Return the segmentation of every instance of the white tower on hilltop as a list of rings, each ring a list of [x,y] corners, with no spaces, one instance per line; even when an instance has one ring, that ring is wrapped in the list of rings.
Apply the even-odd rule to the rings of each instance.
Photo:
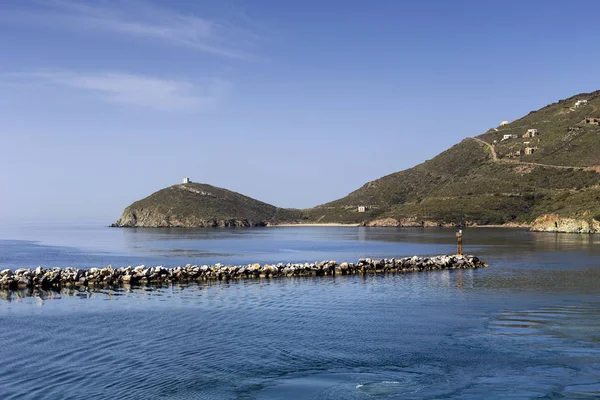
[[[189,177],[184,177],[182,181],[183,184],[191,183],[191,181]]]

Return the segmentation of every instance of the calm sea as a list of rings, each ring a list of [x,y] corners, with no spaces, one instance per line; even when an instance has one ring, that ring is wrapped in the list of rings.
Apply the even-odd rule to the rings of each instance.
[[[0,399],[495,399],[600,398],[600,236],[534,233],[518,230],[481,228],[465,230],[465,249],[492,265],[487,269],[397,275],[270,279],[196,285],[126,288],[116,290],[0,291]],[[57,265],[83,267],[225,263],[237,264],[327,260],[352,261],[362,257],[390,257],[450,253],[455,250],[454,230],[345,227],[292,227],[241,229],[114,229],[97,226],[56,226],[29,224],[0,226],[0,269]]]

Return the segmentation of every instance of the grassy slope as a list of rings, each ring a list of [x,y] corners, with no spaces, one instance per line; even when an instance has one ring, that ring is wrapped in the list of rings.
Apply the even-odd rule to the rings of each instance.
[[[479,143],[465,140],[442,153],[433,159],[407,170],[391,174],[366,184],[362,187],[343,198],[305,211],[311,220],[322,222],[363,222],[385,214],[393,206],[424,198],[442,185],[448,184],[458,177],[465,176],[472,170],[482,165],[488,160],[489,155]],[[369,211],[365,213],[358,213],[357,208],[361,205],[369,206]]]
[[[545,213],[554,212],[568,216],[580,216],[586,211],[599,215],[600,211],[597,199],[600,176],[597,172],[578,169],[562,169],[493,161],[488,147],[468,138],[432,159],[413,168],[386,176],[367,184],[343,198],[305,211],[311,220],[317,222],[364,222],[379,218],[411,219],[451,223],[470,221],[482,224],[496,224],[510,222],[528,222]],[[523,141],[530,141],[529,146],[538,146],[538,152],[522,158],[518,161],[575,167],[600,165],[600,128],[580,123],[587,116],[600,116],[600,92],[575,96],[543,108],[497,130],[492,129],[479,137],[490,144],[497,139],[496,150],[501,157],[517,149],[524,149]],[[541,135],[532,139],[521,139],[522,134],[531,128],[537,128]],[[587,106],[571,110],[575,101],[584,98],[590,100]],[[504,134],[519,134],[519,139],[499,142]],[[357,213],[358,205],[370,206],[368,213]]]
[[[527,146],[540,148],[534,154],[520,157],[521,161],[534,162],[554,165],[581,166],[600,165],[599,137],[600,131],[597,127],[580,123],[588,116],[600,117],[600,91],[587,94],[580,94],[547,106],[513,122],[506,126],[497,128],[497,132],[492,129],[478,137],[490,143],[494,140],[498,141],[496,148],[500,157],[518,149],[523,149]],[[538,128],[540,135],[534,138],[521,138],[527,129]],[[500,140],[504,134],[513,134],[518,135],[519,139],[513,139],[502,142]],[[588,99],[588,104],[582,107],[574,108],[574,103],[580,99]],[[524,145],[525,140],[531,142],[529,145]]]
[[[287,221],[302,217],[300,211],[283,209],[271,205],[231,191],[205,184],[195,183],[176,185],[160,190],[141,200],[135,202],[125,209],[122,220],[129,219],[134,215],[137,220],[145,220],[144,224],[148,226],[161,225],[158,221],[168,224],[174,221],[187,221],[191,223],[202,221],[219,221],[246,220],[253,223]],[[153,219],[155,223],[150,222]]]
[[[494,162],[488,147],[472,139],[466,139],[428,161],[409,169],[391,174],[370,182],[341,199],[303,211],[282,209],[224,189],[197,183],[168,187],[134,203],[125,210],[121,220],[149,226],[201,226],[207,221],[247,220],[252,223],[311,222],[361,223],[382,218],[407,219],[449,223],[475,222],[481,224],[497,224],[509,222],[528,222],[545,213],[557,213],[563,216],[600,215],[600,174],[594,171],[577,168],[554,168],[518,163],[514,161],[574,167],[600,166],[600,128],[580,123],[587,116],[600,117],[600,91],[579,95],[554,103],[502,127],[491,129],[478,137],[489,143],[497,140],[496,151],[501,158],[518,149],[522,150],[527,146],[537,146],[538,150],[533,155],[523,156],[512,162]],[[523,140],[522,135],[530,128],[539,129],[540,136]],[[588,99],[588,104],[582,108],[571,109],[577,99]],[[503,134],[517,134],[519,138],[501,142]],[[367,213],[358,213],[358,206],[369,206]],[[211,194],[202,195],[193,190]]]

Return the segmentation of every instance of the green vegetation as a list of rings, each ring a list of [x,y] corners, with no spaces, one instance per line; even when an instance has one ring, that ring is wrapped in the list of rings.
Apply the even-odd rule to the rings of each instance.
[[[586,116],[600,116],[600,91],[592,93],[578,95],[543,108],[507,125],[489,130],[478,138],[490,144],[496,141],[495,149],[500,159],[494,162],[490,147],[473,139],[466,139],[432,159],[410,169],[392,174],[366,184],[346,197],[305,211],[311,221],[328,222],[364,223],[377,219],[392,218],[396,220],[424,221],[443,224],[454,223],[501,224],[510,222],[527,223],[546,213],[557,213],[562,216],[579,217],[585,213],[600,214],[600,206],[596,197],[600,174],[589,167],[600,166],[600,128],[582,122]],[[524,151],[525,147],[537,147],[533,154],[509,159],[505,156],[518,150]],[[538,129],[539,135],[532,138],[521,138],[530,129]],[[574,108],[574,103],[580,99],[588,99],[586,106]],[[358,206],[369,206],[368,213],[358,213]],[[517,139],[501,140],[505,134],[518,135]],[[559,168],[551,166],[574,167]]]
[[[534,162],[554,165],[573,166],[579,166],[600,165],[600,153],[598,149],[600,130],[597,126],[589,125],[583,122],[586,117],[600,117],[600,90],[592,93],[577,95],[565,100],[560,101],[533,112],[505,126],[498,127],[496,132],[493,128],[478,137],[490,143],[497,140],[496,149],[500,157],[519,149],[523,150],[527,147],[535,147],[539,148],[531,155],[520,156],[520,161]],[[538,129],[539,135],[532,138],[522,138],[528,129]],[[574,107],[576,100],[587,99],[588,104],[578,107]],[[517,139],[501,140],[505,134],[518,135]]]
[[[479,224],[501,224],[509,222],[521,222],[519,216],[527,214],[530,210],[532,204],[531,197],[511,195],[470,195],[448,198],[442,198],[430,197],[418,203],[409,203],[394,207],[386,216],[392,217],[399,220],[416,216],[421,220],[443,223],[461,224],[467,221]]]
[[[400,223],[460,224],[467,223],[487,224],[528,223],[545,214],[600,220],[600,127],[584,123],[585,116],[600,117],[600,91],[581,94],[545,107],[507,125],[491,129],[476,138],[466,139],[430,160],[409,169],[391,174],[366,184],[345,197],[311,209],[299,210],[282,209],[227,190],[196,183],[177,185],[159,191],[127,208],[116,225],[121,226],[251,226],[292,222],[327,223],[368,223],[378,219]],[[513,156],[518,149],[523,154],[526,147],[535,148],[532,155]],[[531,138],[522,138],[528,129],[537,129],[539,134]],[[574,107],[576,100],[585,99],[589,102],[581,107]],[[515,139],[502,140],[504,135],[518,135]],[[359,212],[359,206],[366,206],[366,212]],[[494,159],[492,145],[499,159]]]
[[[551,213],[576,218],[586,218],[590,216],[600,222],[600,188],[594,188],[577,191],[560,191],[554,192],[535,203],[533,213],[537,215],[547,214]]]
[[[302,214],[299,210],[283,209],[271,205],[231,191],[209,185],[197,183],[190,183],[171,186],[161,190],[141,200],[135,202],[125,209],[121,218],[113,225],[118,226],[175,227],[180,226],[187,227],[196,226],[200,227],[209,226],[260,226],[269,224],[302,219]]]

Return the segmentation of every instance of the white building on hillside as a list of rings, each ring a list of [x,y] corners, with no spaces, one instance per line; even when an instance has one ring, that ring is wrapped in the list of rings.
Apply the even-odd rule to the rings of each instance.
[[[582,106],[587,105],[588,101],[589,100],[583,99],[581,100],[576,101],[575,106],[576,107],[578,107]]]
[[[500,125],[500,126],[504,126],[509,124],[509,122],[507,121],[502,121]]]
[[[525,154],[528,155],[532,155],[537,149],[537,147],[526,147],[525,150]]]
[[[536,129],[528,129],[526,133],[523,136],[523,138],[531,138],[537,136],[539,133],[540,132]]]
[[[189,177],[184,177],[182,181],[182,184],[186,184],[191,183],[191,181]]]
[[[514,134],[504,134],[502,139],[500,140],[503,141],[511,139],[515,139],[519,137],[518,136]]]

